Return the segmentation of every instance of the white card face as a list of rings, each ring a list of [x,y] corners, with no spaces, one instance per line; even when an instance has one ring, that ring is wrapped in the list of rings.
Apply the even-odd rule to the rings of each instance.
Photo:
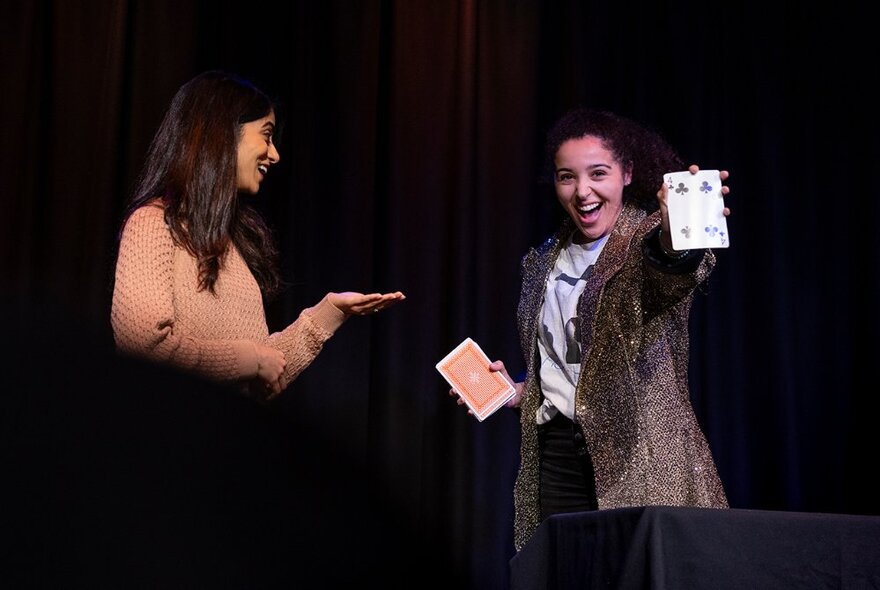
[[[723,213],[724,204],[719,170],[701,170],[694,175],[687,171],[667,173],[663,177],[668,189],[668,209],[672,242],[675,250],[684,250],[706,248],[728,248],[730,243],[726,219]]]

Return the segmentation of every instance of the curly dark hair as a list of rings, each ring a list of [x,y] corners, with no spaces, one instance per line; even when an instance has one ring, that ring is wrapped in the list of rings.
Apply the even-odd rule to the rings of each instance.
[[[125,213],[125,220],[137,209],[157,199],[164,205],[166,221],[175,241],[197,258],[199,270],[199,288],[212,292],[230,244],[234,244],[248,265],[265,296],[276,295],[282,285],[278,268],[278,252],[271,232],[256,209],[240,200],[238,192],[236,175],[237,148],[243,124],[262,118],[273,112],[280,119],[278,104],[248,81],[234,74],[221,71],[207,71],[186,82],[176,93],[153,140]],[[276,120],[276,137],[282,121]]]
[[[641,208],[649,212],[657,209],[656,195],[664,173],[683,169],[684,162],[670,144],[657,132],[626,117],[604,110],[580,107],[569,111],[556,121],[547,134],[545,145],[545,174],[547,182],[553,182],[555,166],[554,162],[556,154],[562,144],[568,140],[591,136],[600,138],[622,168],[631,172],[633,181],[624,188],[623,196],[624,202],[631,201]]]

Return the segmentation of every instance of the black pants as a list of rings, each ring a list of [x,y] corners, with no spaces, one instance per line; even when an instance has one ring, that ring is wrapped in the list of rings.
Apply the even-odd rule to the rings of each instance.
[[[583,433],[577,425],[560,412],[548,422],[538,426],[540,462],[540,499],[542,520],[554,514],[594,510],[598,508],[596,498],[594,474],[592,463],[585,442]]]

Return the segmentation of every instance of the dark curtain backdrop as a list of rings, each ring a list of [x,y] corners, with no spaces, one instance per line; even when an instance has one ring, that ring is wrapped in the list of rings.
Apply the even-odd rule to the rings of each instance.
[[[524,369],[515,328],[519,258],[553,231],[563,217],[550,187],[540,182],[542,134],[557,116],[578,103],[609,108],[657,128],[693,163],[730,170],[731,243],[692,310],[692,397],[734,508],[880,515],[870,482],[875,466],[878,267],[878,204],[873,186],[876,157],[876,34],[865,15],[839,6],[830,11],[796,3],[608,2],[501,0],[288,2],[284,9],[254,2],[182,0],[75,2],[4,2],[0,23],[2,73],[0,256],[6,330],[4,452],[25,495],[40,490],[25,506],[43,514],[36,529],[26,510],[18,510],[10,548],[21,558],[20,580],[80,579],[95,588],[106,561],[115,561],[123,578],[139,568],[135,512],[151,505],[140,489],[167,496],[152,508],[169,519],[163,534],[175,538],[175,499],[203,493],[202,509],[247,521],[265,487],[277,486],[271,506],[292,528],[303,522],[285,509],[327,510],[349,523],[363,496],[375,521],[326,542],[344,570],[351,553],[401,541],[423,584],[449,573],[461,587],[506,588],[512,547],[512,487],[518,461],[518,417],[506,408],[480,424],[454,403],[434,364],[468,335],[514,373]],[[350,319],[275,407],[260,408],[172,380],[151,394],[138,370],[128,374],[110,352],[109,293],[121,210],[160,118],[177,88],[196,73],[213,67],[239,72],[280,99],[285,123],[280,158],[255,201],[277,232],[288,289],[266,306],[271,328],[280,329],[329,291],[404,291],[408,300],[377,317]],[[250,531],[250,545],[285,540],[278,527]],[[199,479],[206,461],[227,475],[216,487]],[[329,487],[304,499],[295,488],[305,480]],[[187,458],[162,471],[178,443]],[[251,554],[231,551],[215,571]],[[174,559],[154,556],[174,579]],[[78,505],[82,522],[69,520],[67,506]],[[215,496],[230,480],[237,483],[222,501]],[[94,533],[91,519],[111,521]],[[223,528],[206,513],[214,535]],[[243,448],[229,440],[245,432]],[[115,423],[123,414],[134,430]],[[295,558],[277,547],[278,560]],[[164,449],[161,462],[149,448]]]

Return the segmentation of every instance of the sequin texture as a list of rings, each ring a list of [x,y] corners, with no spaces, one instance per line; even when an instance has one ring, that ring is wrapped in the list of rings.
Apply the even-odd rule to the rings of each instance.
[[[667,266],[651,254],[650,241],[656,239],[660,213],[650,214],[626,204],[600,256],[578,305],[582,328],[582,370],[575,394],[575,420],[582,426],[594,465],[599,509],[649,505],[693,506],[727,508],[728,502],[709,447],[691,406],[688,385],[689,334],[688,323],[694,290],[707,279],[716,261],[712,250],[703,250]],[[521,549],[540,523],[538,438],[535,416],[542,399],[536,371],[538,363],[536,336],[545,282],[566,239],[575,228],[568,218],[559,230],[538,248],[530,250],[521,260],[522,284],[518,312],[519,335],[528,371],[521,406],[521,462],[514,489],[516,550]]]

